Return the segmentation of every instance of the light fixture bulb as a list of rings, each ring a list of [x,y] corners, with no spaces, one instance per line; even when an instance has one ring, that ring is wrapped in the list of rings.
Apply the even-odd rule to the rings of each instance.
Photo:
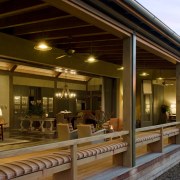
[[[149,75],[149,74],[145,72],[141,72],[143,73],[139,74],[140,76],[144,76],[144,77]]]
[[[159,80],[163,80],[163,78],[161,77],[156,78]]]
[[[84,62],[92,63],[97,62],[97,61],[95,57],[91,55],[92,56],[89,56],[87,60]]]
[[[48,46],[45,42],[41,42],[37,44],[34,48],[35,49],[41,51],[48,51],[52,49],[52,47]]]
[[[124,70],[124,67],[122,65],[121,67],[117,68],[117,70]]]

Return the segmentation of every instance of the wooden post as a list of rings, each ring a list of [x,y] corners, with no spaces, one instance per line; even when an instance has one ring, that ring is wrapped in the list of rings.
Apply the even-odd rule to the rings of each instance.
[[[151,152],[153,152],[162,153],[163,151],[163,127],[160,128],[160,133],[161,137],[160,135],[160,140],[153,143],[148,144],[148,145],[150,148]]]
[[[67,170],[53,174],[53,180],[61,180],[59,179],[66,180],[77,180],[77,144],[73,144],[75,145],[71,145],[70,148],[70,154],[72,159],[71,162],[71,168]]]
[[[179,122],[180,122],[180,63],[177,63],[176,68],[176,121]],[[180,134],[176,136],[176,144],[180,144]],[[180,128],[180,125],[177,126]]]
[[[71,164],[71,179],[73,180],[77,180],[77,144],[75,144],[70,147],[72,160],[70,161],[72,161]]]
[[[135,128],[136,118],[135,114],[136,108],[135,110],[136,102],[136,35],[134,34],[129,38],[124,39],[123,44],[123,64],[124,68],[123,75],[123,126],[124,130],[129,130],[129,136],[124,140],[127,141],[129,145],[128,147],[128,151],[124,153],[123,158],[123,166],[125,166],[130,167],[135,166]]]
[[[180,63],[177,63],[176,68],[176,121],[179,121],[180,123]]]

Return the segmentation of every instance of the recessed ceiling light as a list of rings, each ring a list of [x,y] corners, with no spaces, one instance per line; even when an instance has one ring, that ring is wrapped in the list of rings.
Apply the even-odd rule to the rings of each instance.
[[[165,78],[159,77],[158,76],[157,80],[163,80]]]
[[[60,67],[56,67],[55,70],[56,72],[60,72],[64,73],[73,74],[73,75],[77,74],[77,71],[76,70],[72,70]]]
[[[52,47],[48,46],[45,42],[41,42],[37,44],[34,48],[35,49],[41,51],[48,51],[52,49]]]
[[[122,67],[117,68],[117,70],[124,70],[124,69],[123,65]]]
[[[94,56],[90,55],[92,56],[89,56],[87,60],[84,62],[92,63],[97,62],[97,60]]]
[[[149,74],[145,72],[142,72],[142,73],[138,75],[142,76],[146,77],[144,76],[149,76]]]

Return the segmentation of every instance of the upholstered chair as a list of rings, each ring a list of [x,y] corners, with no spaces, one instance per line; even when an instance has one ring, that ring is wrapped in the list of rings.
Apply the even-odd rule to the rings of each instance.
[[[91,136],[103,134],[105,133],[105,129],[100,130],[96,131],[95,130],[94,125],[90,124],[79,124],[77,125],[78,133],[78,138],[88,137]]]
[[[63,113],[60,113],[56,114],[56,119],[57,123],[68,123],[67,119],[65,118]]]
[[[64,123],[58,123],[57,126],[58,137],[60,141],[70,140],[72,139],[76,139],[78,137],[77,132],[77,130],[73,130],[72,124],[70,123],[62,124]]]

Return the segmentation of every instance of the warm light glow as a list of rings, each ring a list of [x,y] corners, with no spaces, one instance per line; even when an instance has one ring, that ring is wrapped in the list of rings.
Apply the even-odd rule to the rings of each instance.
[[[138,74],[141,76],[148,76],[149,74],[145,72],[140,73],[142,74]]]
[[[170,109],[172,114],[176,114],[176,104],[174,103],[170,105]]]
[[[97,59],[93,56],[92,55],[84,62],[92,63],[97,62]]]
[[[113,125],[110,125],[110,130],[113,130]]]
[[[57,72],[62,72],[68,74],[66,73],[74,75],[78,73],[77,72],[76,70],[65,69],[60,67],[56,67],[55,70]]]
[[[0,117],[2,117],[2,109],[0,107]]]
[[[163,80],[163,78],[162,77],[158,77],[157,80]]]
[[[55,94],[56,97],[59,98],[75,98],[76,97],[76,93],[72,92],[71,93],[66,83],[62,91]]]
[[[41,42],[37,44],[34,48],[35,49],[41,51],[48,51],[52,49],[52,47],[48,46],[45,42]]]
[[[124,70],[124,69],[123,65],[122,67],[117,68],[117,70]]]

